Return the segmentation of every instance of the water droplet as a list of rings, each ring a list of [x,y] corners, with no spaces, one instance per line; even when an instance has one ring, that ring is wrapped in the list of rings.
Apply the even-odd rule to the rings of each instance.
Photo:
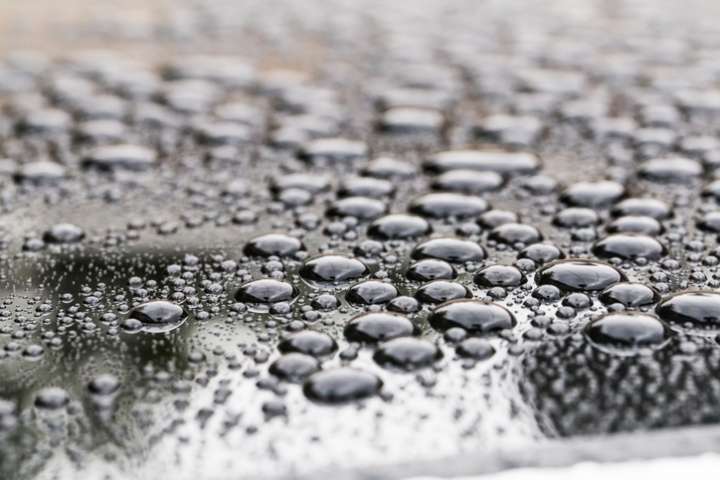
[[[44,233],[43,240],[48,243],[67,244],[80,242],[85,236],[84,231],[78,226],[68,223],[61,223],[52,226],[49,230]]]
[[[664,298],[656,307],[656,312],[660,318],[669,323],[681,325],[688,324],[695,328],[706,329],[717,329],[720,325],[720,294],[710,291],[687,291]]]
[[[411,212],[425,217],[434,218],[458,218],[475,217],[488,210],[489,206],[488,202],[481,197],[452,193],[431,193],[423,196],[415,200],[410,207]]]
[[[367,274],[369,271],[367,266],[359,260],[339,255],[326,255],[307,260],[301,268],[299,273],[305,280],[314,282],[336,284],[358,279]]]
[[[373,359],[384,368],[397,369],[405,371],[410,371],[430,366],[437,361],[442,358],[442,352],[432,343],[428,341],[411,337],[401,337],[382,343],[373,356]]]
[[[272,363],[269,368],[269,372],[279,378],[286,381],[296,383],[302,382],[307,377],[320,370],[320,362],[312,356],[300,353],[291,352],[283,355]]]
[[[660,348],[670,339],[671,333],[670,329],[657,318],[647,314],[626,312],[628,313],[610,313],[593,321],[585,328],[585,334],[590,341],[592,345],[604,351],[611,352],[619,350],[624,353],[634,353],[641,348]]]
[[[655,303],[660,300],[660,294],[654,289],[640,283],[621,282],[611,286],[604,290],[598,297],[604,304],[620,304],[630,308],[635,308]]]
[[[486,255],[484,249],[479,245],[473,242],[451,238],[438,238],[427,241],[416,246],[412,253],[412,258],[416,259],[429,258],[433,258],[446,261],[452,263],[463,263],[471,261],[483,260]]]
[[[525,282],[525,278],[521,271],[516,267],[503,265],[491,265],[480,270],[476,275],[474,279],[476,284],[482,287],[492,288],[498,286],[504,287],[509,286],[518,286]]]
[[[424,303],[430,303],[437,304],[446,302],[452,300],[464,298],[469,298],[473,295],[465,286],[459,283],[445,280],[436,280],[424,285],[417,290],[415,297],[420,301]]]
[[[299,251],[304,248],[301,241],[297,238],[282,234],[267,234],[252,239],[245,247],[244,252],[248,255],[255,256],[268,257],[272,256],[285,257],[292,256]]]
[[[49,410],[57,410],[65,407],[70,403],[70,398],[68,394],[64,389],[57,387],[45,387],[36,394],[35,401],[35,406],[42,409]]]
[[[165,333],[177,329],[186,321],[188,317],[183,308],[176,304],[162,300],[156,300],[139,305],[130,310],[129,319],[139,322],[142,326],[142,330],[151,333]]]
[[[402,239],[415,238],[427,234],[431,232],[431,228],[428,222],[421,217],[411,215],[399,214],[392,214],[377,219],[368,227],[368,235],[376,238],[385,239]]]
[[[319,403],[334,404],[340,404],[357,401],[376,395],[382,387],[382,381],[374,374],[353,368],[342,367],[315,373],[304,384],[303,391],[308,398]]]
[[[456,351],[460,357],[469,358],[480,361],[485,360],[491,357],[495,354],[495,349],[490,342],[485,339],[476,337],[473,337],[462,340],[457,346]]]
[[[293,300],[296,295],[296,290],[290,283],[272,279],[259,279],[247,283],[240,286],[235,295],[236,301],[252,304],[271,304],[281,302],[287,302]]]
[[[411,336],[415,333],[416,328],[410,320],[403,316],[389,313],[379,312],[375,312],[360,315],[354,318],[347,324],[344,331],[346,338],[350,341],[364,343],[375,343],[403,336]]]
[[[457,273],[452,265],[444,261],[435,259],[424,259],[410,265],[406,273],[407,278],[411,280],[425,282],[435,280],[448,280],[456,277]]]
[[[454,300],[438,307],[430,314],[429,321],[433,328],[443,331],[455,327],[460,327],[473,334],[495,333],[499,331],[514,328],[516,321],[512,313],[505,308],[497,304],[470,300]]]
[[[548,265],[539,271],[536,275],[536,282],[541,285],[548,284],[570,291],[600,291],[615,283],[626,280],[625,275],[611,266],[597,261],[578,259],[569,259],[555,262]]]
[[[296,352],[317,357],[326,356],[333,353],[338,349],[337,344],[333,338],[324,333],[311,330],[303,330],[292,335],[281,341],[278,346],[278,350],[284,353]]]
[[[386,303],[398,295],[398,291],[392,284],[380,281],[370,280],[355,285],[350,288],[346,296],[347,300],[352,303],[363,305],[381,304]]]
[[[600,257],[610,258],[617,257],[623,259],[631,259],[644,258],[650,260],[655,260],[661,257],[665,254],[665,247],[659,242],[653,238],[644,235],[630,234],[614,234],[600,240],[593,245],[593,253]]]

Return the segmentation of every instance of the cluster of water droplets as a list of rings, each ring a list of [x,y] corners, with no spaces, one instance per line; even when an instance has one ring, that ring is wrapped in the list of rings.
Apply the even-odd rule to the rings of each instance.
[[[500,36],[512,6],[434,6],[426,16],[398,6],[364,18],[343,2],[333,2],[344,14],[327,24],[308,13],[300,22],[320,37],[322,60],[303,71],[266,68],[249,50],[244,56],[196,55],[146,63],[101,51],[56,60],[33,54],[11,55],[0,64],[0,176],[3,181],[0,274],[0,425],[11,468],[29,474],[52,465],[55,445],[68,445],[121,471],[137,451],[185,449],[196,454],[176,461],[175,468],[227,468],[255,460],[247,474],[311,469],[342,461],[352,449],[359,463],[406,460],[416,453],[440,456],[493,441],[498,448],[548,438],[719,422],[720,358],[719,140],[712,122],[720,117],[715,42],[678,36],[659,43],[639,26],[620,24],[623,42],[606,38],[610,17],[596,24],[562,11],[531,23],[521,20]],[[268,38],[283,21],[257,5]],[[381,33],[362,43],[364,19]],[[154,469],[168,468],[162,461],[147,460]],[[280,52],[294,48],[274,39]]]

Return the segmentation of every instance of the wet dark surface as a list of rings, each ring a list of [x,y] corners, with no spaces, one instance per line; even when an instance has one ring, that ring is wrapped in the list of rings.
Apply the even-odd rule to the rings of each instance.
[[[132,30],[133,22],[80,16],[84,28],[95,27],[115,50],[70,51],[60,56],[11,48],[0,60],[0,448],[0,478],[222,479],[327,474],[351,476],[369,469],[405,465],[402,476],[438,470],[421,467],[459,458],[465,474],[547,462],[543,448],[566,448],[563,464],[619,456],[610,442],[591,455],[574,445],[637,437],[720,423],[720,270],[718,189],[720,99],[717,31],[711,5],[680,9],[672,2],[430,2],[424,5],[340,1],[294,4],[176,2],[172,16],[150,15],[152,28]],[[64,41],[100,38],[80,28],[74,35],[59,24],[49,33]],[[656,454],[687,453],[687,447],[659,447]],[[381,477],[398,477],[397,470],[376,470]],[[135,54],[154,41],[154,54]],[[694,451],[718,451],[716,441]]]

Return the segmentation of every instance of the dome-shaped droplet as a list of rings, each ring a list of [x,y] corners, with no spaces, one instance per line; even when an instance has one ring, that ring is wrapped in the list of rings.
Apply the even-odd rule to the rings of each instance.
[[[95,395],[111,395],[119,390],[120,386],[120,381],[115,375],[109,374],[101,374],[92,378],[88,385],[88,390]]]
[[[602,181],[598,182],[581,182],[574,184],[566,189],[562,196],[563,201],[571,205],[580,207],[599,208],[608,206],[618,200],[624,195],[625,191],[624,187],[618,183],[610,181]]]
[[[589,208],[577,207],[570,207],[558,212],[553,221],[555,225],[565,228],[581,228],[592,227],[598,224],[600,219],[596,211]]]
[[[278,345],[278,350],[284,353],[296,352],[318,357],[329,355],[336,351],[338,347],[334,339],[327,334],[312,330],[304,330],[293,334],[281,341]]]
[[[273,279],[259,279],[247,283],[240,286],[235,295],[235,299],[240,302],[251,304],[271,304],[279,302],[287,302],[293,300],[296,294],[295,288],[289,283]]]
[[[43,240],[48,243],[67,244],[80,242],[85,236],[85,232],[79,227],[73,224],[67,223],[60,223],[53,226],[43,234]]]
[[[544,243],[535,243],[537,244],[530,245],[526,247],[518,253],[518,258],[526,258],[531,260],[537,264],[542,264],[554,261],[565,257],[564,253],[555,245]]]
[[[456,353],[461,357],[468,358],[479,361],[488,359],[495,354],[495,349],[489,341],[483,338],[471,337],[465,339],[458,344],[456,348]]]
[[[512,245],[520,243],[519,244],[527,245],[540,242],[543,238],[538,229],[530,225],[515,223],[506,223],[494,228],[490,233],[488,238],[495,241]]]
[[[325,255],[307,260],[301,268],[299,273],[305,280],[314,282],[336,284],[355,280],[360,278],[368,273],[368,267],[363,263],[356,259],[339,255]]]
[[[303,248],[302,242],[298,239],[284,234],[277,234],[273,233],[260,236],[251,239],[245,247],[244,251],[247,255],[254,256],[268,257],[272,256],[285,257],[293,255]]]
[[[660,300],[660,294],[654,289],[641,283],[624,282],[613,285],[604,290],[598,297],[600,301],[608,305],[615,304],[621,304],[625,307],[634,308],[655,303]]]
[[[352,342],[369,343],[374,343],[391,339],[403,336],[410,336],[415,333],[416,328],[412,322],[407,318],[400,315],[382,312],[373,312],[360,315],[352,319],[345,328],[344,332],[347,339]]]
[[[626,280],[625,275],[620,271],[609,265],[596,261],[580,259],[569,259],[551,263],[538,272],[535,279],[539,285],[549,284],[570,291],[601,291],[613,284]]]
[[[652,159],[645,162],[640,166],[639,171],[641,176],[653,181],[667,183],[677,183],[688,182],[702,175],[703,171],[702,165],[698,161],[680,157],[672,157],[668,158],[662,158]]]
[[[655,260],[661,257],[665,254],[665,247],[659,242],[653,238],[644,235],[630,234],[613,234],[596,242],[593,247],[593,253],[599,257],[610,258],[617,257],[623,259],[631,259],[642,258],[650,260]]]
[[[401,337],[385,342],[379,346],[372,358],[382,367],[392,369],[397,369],[405,371],[410,371],[430,366],[437,361],[442,358],[442,353],[436,345],[426,340],[410,337]]]
[[[395,186],[391,181],[370,177],[355,177],[345,179],[342,183],[338,191],[338,195],[344,197],[363,197],[378,198],[389,197],[395,190]]]
[[[451,238],[439,238],[426,241],[416,246],[412,253],[412,258],[416,259],[429,258],[433,258],[443,260],[452,263],[461,263],[473,261],[483,260],[486,255],[484,250],[481,246],[474,242]]]
[[[614,233],[637,234],[651,236],[659,235],[663,230],[663,228],[659,221],[649,216],[623,216],[614,220],[609,224],[608,224],[606,229],[608,233]]]
[[[720,211],[712,211],[714,212],[709,212],[703,215],[701,219],[697,222],[699,227],[705,231],[709,231],[715,233],[720,233]]]
[[[283,380],[296,383],[301,382],[306,378],[320,369],[320,362],[312,356],[300,353],[293,352],[284,354],[272,363],[269,368],[269,372],[274,375]]]
[[[477,285],[485,288],[500,287],[511,287],[518,286],[525,282],[525,278],[523,274],[517,267],[505,265],[490,265],[479,270],[474,279]]]
[[[475,217],[488,210],[489,206],[488,202],[484,199],[480,197],[460,194],[456,193],[431,193],[423,196],[415,200],[410,206],[410,211],[421,216],[431,218],[458,218]]]
[[[415,296],[420,302],[438,304],[453,300],[464,298],[469,298],[473,295],[465,286],[460,283],[446,280],[437,280],[426,284],[419,288],[415,294]]]
[[[645,216],[660,220],[669,217],[671,212],[670,208],[666,203],[661,200],[652,198],[644,198],[628,198],[620,202],[614,206],[611,212],[615,217],[628,216]]]
[[[139,305],[131,309],[129,315],[129,319],[140,322],[141,330],[152,333],[165,333],[174,330],[179,327],[189,318],[183,308],[176,304],[163,300],[156,300]]]
[[[309,377],[303,387],[304,394],[310,399],[319,403],[334,404],[341,404],[364,399],[376,395],[382,387],[382,381],[375,374],[353,368],[341,367],[316,373]]]
[[[695,328],[706,329],[716,329],[720,328],[720,294],[713,291],[687,291],[664,298],[656,307],[656,312],[660,318],[669,323],[680,325],[688,324]]]
[[[84,162],[89,166],[104,170],[116,170],[120,169],[136,171],[146,170],[155,166],[157,162],[156,154],[153,150],[139,145],[127,144],[98,147],[89,153]]]
[[[411,280],[424,282],[436,280],[447,280],[455,278],[457,274],[454,267],[446,261],[429,258],[418,261],[409,266],[406,274],[407,278]]]
[[[66,390],[58,387],[46,387],[37,392],[35,399],[35,406],[42,409],[49,410],[55,410],[63,408],[69,404],[70,398]]]
[[[470,150],[451,150],[436,154],[425,163],[425,169],[436,172],[443,172],[454,170],[490,171],[502,174],[525,174],[535,172],[540,166],[539,160],[536,156],[527,153],[494,151]]]
[[[429,322],[437,330],[444,331],[454,327],[460,327],[472,334],[478,334],[493,333],[514,327],[516,321],[512,313],[505,308],[497,304],[470,300],[456,300],[437,307],[430,315]]]
[[[618,351],[624,353],[630,353],[642,348],[658,348],[662,346],[670,339],[671,331],[664,323],[654,316],[642,313],[629,312],[610,313],[591,322],[585,329],[585,334],[592,345],[604,351]]]
[[[377,219],[368,227],[368,235],[372,237],[386,240],[391,239],[402,239],[415,238],[430,233],[431,228],[428,222],[421,217],[412,215],[400,214],[392,214]]]
[[[328,210],[328,215],[340,217],[353,217],[362,220],[371,220],[381,216],[386,212],[387,208],[384,202],[370,197],[348,197],[342,198],[333,203]]]
[[[499,189],[503,186],[504,180],[500,174],[489,171],[482,172],[469,170],[451,170],[436,177],[433,183],[433,188],[438,190],[468,194],[479,194]]]
[[[374,280],[369,280],[357,284],[351,287],[348,291],[346,297],[349,302],[361,305],[370,305],[386,303],[398,295],[398,291],[396,287],[390,283]]]

